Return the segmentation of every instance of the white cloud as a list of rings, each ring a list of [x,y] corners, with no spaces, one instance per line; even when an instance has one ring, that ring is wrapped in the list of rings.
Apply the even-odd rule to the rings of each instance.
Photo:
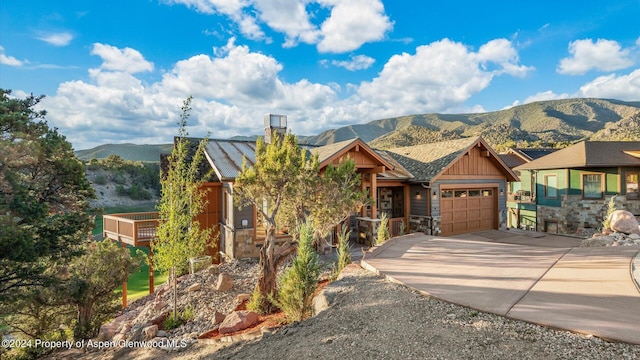
[[[492,41],[482,46],[478,52],[473,52],[463,44],[444,39],[427,45],[419,46],[414,55],[405,53],[391,57],[378,77],[369,82],[363,82],[358,89],[358,95],[361,100],[370,104],[372,111],[377,112],[375,117],[396,116],[401,114],[450,111],[459,107],[472,96],[486,88],[495,76],[507,74],[520,76],[531,68],[518,65],[515,50],[510,52],[510,42],[501,40]]]
[[[534,68],[522,65],[518,65],[519,59],[518,53],[509,40],[503,38],[492,40],[481,46],[477,54],[477,55],[485,69],[490,65],[496,65],[500,68],[497,71],[498,74],[508,74],[514,76],[523,77]]]
[[[100,68],[104,70],[126,72],[131,74],[141,72],[146,72],[153,71],[153,63],[146,61],[139,51],[129,48],[120,49],[116,47],[99,43],[94,43],[91,54],[100,56],[102,58],[103,62]]]
[[[182,4],[199,12],[206,14],[214,14],[218,13],[226,16],[238,25],[241,34],[250,39],[256,40],[267,39],[264,33],[260,28],[255,17],[248,8],[251,4],[253,0],[162,0],[166,3],[171,4]]]
[[[523,102],[523,104],[525,104],[540,101],[556,100],[563,99],[567,99],[570,97],[569,94],[565,93],[557,94],[551,90],[547,90],[547,91],[537,93],[533,95],[526,98]]]
[[[322,35],[317,47],[320,52],[324,52],[341,53],[356,50],[365,43],[382,40],[386,32],[392,29],[393,24],[385,13],[383,4],[377,0],[320,0],[321,4],[332,7],[331,14],[329,18],[321,24],[321,29]]]
[[[316,26],[311,23],[305,6],[306,2],[295,0],[254,0],[260,19],[268,25],[272,29],[278,32],[285,34],[285,40],[284,47],[290,47],[295,46],[299,42],[310,44],[315,44],[320,34]]]
[[[384,6],[380,0],[219,0],[164,0],[170,4],[182,4],[199,12],[207,14],[219,13],[226,16],[236,24],[243,36],[255,40],[271,41],[260,27],[262,23],[272,30],[285,35],[283,47],[292,47],[300,43],[315,44],[319,52],[341,53],[356,50],[366,43],[384,39],[386,33],[393,27],[393,23],[385,13]],[[330,15],[325,19],[318,18],[306,8],[312,3],[330,10]]]
[[[6,55],[5,52],[4,47],[0,46],[0,64],[17,67],[23,66],[26,62],[27,64],[29,62],[25,60],[23,61],[19,60],[15,57]]]
[[[69,45],[73,39],[73,34],[66,32],[59,33],[54,33],[42,34],[36,37],[41,40],[51,45],[61,47]]]
[[[636,69],[626,75],[620,75],[612,74],[599,77],[581,87],[576,95],[580,97],[590,97],[605,98],[632,101],[640,101],[640,69]]]
[[[72,141],[76,149],[87,148],[104,143],[167,143],[176,133],[176,124],[182,99],[194,95],[193,112],[189,125],[190,136],[203,136],[211,131],[214,138],[224,138],[236,135],[260,134],[262,127],[262,115],[269,112],[288,114],[290,129],[297,134],[315,134],[324,130],[348,124],[361,123],[385,117],[413,113],[458,111],[462,109],[483,110],[480,106],[468,107],[464,102],[488,86],[495,76],[512,74],[520,75],[521,71],[504,70],[520,68],[506,43],[496,47],[502,51],[491,51],[489,46],[476,53],[464,45],[447,39],[418,47],[415,54],[402,54],[391,57],[377,77],[365,83],[344,85],[315,83],[305,79],[287,83],[281,75],[284,66],[271,56],[251,51],[248,46],[236,44],[233,38],[223,47],[214,49],[213,55],[198,55],[179,61],[164,73],[162,79],[154,83],[143,82],[136,73],[154,68],[136,49],[117,49],[109,45],[97,44],[92,51],[102,57],[104,62],[99,68],[89,69],[89,80],[62,82],[54,96],[47,96],[42,107],[48,110],[48,120]]]
[[[613,71],[626,68],[634,64],[629,49],[622,49],[619,43],[613,40],[599,39],[594,43],[592,39],[586,39],[582,40],[577,40],[569,43],[569,52],[572,57],[562,58],[556,72],[561,74],[576,75],[582,75],[593,69],[601,71]]]
[[[375,59],[371,57],[364,55],[358,55],[354,56],[351,56],[349,60],[342,61],[334,60],[330,63],[335,66],[342,67],[348,70],[352,71],[368,69],[370,67],[375,63]]]

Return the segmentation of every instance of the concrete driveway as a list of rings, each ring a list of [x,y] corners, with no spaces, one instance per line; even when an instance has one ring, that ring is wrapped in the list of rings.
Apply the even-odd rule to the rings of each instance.
[[[393,239],[366,255],[361,262],[362,266],[429,295],[457,304],[500,315],[556,328],[595,335],[610,340],[640,344],[640,294],[631,273],[631,265],[634,257],[640,250],[639,246],[629,246],[598,248],[578,248],[580,239],[514,230],[507,231],[493,230],[450,237],[442,237],[413,234]]]

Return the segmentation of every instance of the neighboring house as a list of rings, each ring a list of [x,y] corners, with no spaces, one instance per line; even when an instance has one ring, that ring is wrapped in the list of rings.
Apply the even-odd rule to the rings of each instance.
[[[617,198],[619,206],[637,215],[640,214],[640,202],[638,194],[638,183],[640,171],[640,142],[600,142],[584,141],[513,168],[521,173],[521,192],[524,196],[519,202],[527,206],[520,208],[519,223],[526,224],[535,221],[532,225],[536,230],[557,233],[574,233],[581,228],[599,228],[605,214],[608,200],[615,195],[624,195]],[[523,211],[533,212],[534,216]]]
[[[531,181],[535,181],[529,174],[523,178],[520,171],[514,171],[521,181],[508,183],[507,209],[508,207],[507,224],[508,227],[528,229],[535,229],[536,219],[535,192],[525,189],[531,189]],[[555,148],[511,148],[504,154],[499,154],[500,158],[512,169],[559,150]]]
[[[429,234],[446,236],[474,231],[506,227],[506,191],[508,182],[518,181],[517,176],[480,137],[385,150],[373,149],[359,138],[323,146],[300,145],[319,157],[321,172],[328,164],[336,164],[347,156],[355,161],[357,171],[361,176],[361,186],[374,201],[372,205],[362,209],[359,214],[354,214],[350,224],[358,236],[358,240],[369,245],[373,243],[382,212],[387,214],[392,235],[399,235],[402,231],[409,232],[421,231]],[[198,219],[208,226],[216,226],[219,236],[218,250],[233,258],[256,257],[265,239],[266,235],[261,216],[253,207],[238,208],[234,196],[235,179],[241,171],[244,158],[249,166],[255,162],[255,141],[250,141],[210,139],[206,149],[206,159],[215,173],[215,179],[204,185],[210,188],[208,210]],[[286,132],[286,117],[278,115],[265,115],[265,142],[269,141],[270,133],[282,134]],[[291,238],[286,233],[278,232],[275,239],[282,241]],[[113,238],[125,239],[114,230]],[[134,243],[138,240],[132,239],[125,242]]]

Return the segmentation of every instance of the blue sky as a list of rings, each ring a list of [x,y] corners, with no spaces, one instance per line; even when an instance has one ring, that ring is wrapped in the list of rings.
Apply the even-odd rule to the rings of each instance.
[[[48,111],[47,120],[69,138],[75,149],[85,149],[105,143],[168,143],[177,132],[177,121],[182,101],[193,94],[189,134],[195,136],[226,137],[261,133],[263,113],[288,114],[290,128],[295,134],[312,135],[327,129],[389,117],[430,112],[452,113],[493,111],[533,101],[574,97],[598,97],[640,102],[640,1],[454,1],[450,2],[355,0],[174,0],[36,1],[3,1],[0,5],[0,86],[22,97],[29,93],[47,95],[41,106]]]

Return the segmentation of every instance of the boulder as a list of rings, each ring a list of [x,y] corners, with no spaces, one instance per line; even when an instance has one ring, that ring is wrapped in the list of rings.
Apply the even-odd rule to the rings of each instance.
[[[195,283],[191,285],[187,288],[188,293],[189,292],[193,292],[201,290],[201,284],[199,283]]]
[[[581,247],[597,247],[612,246],[615,240],[615,238],[611,236],[599,236],[601,237],[597,237],[586,239],[581,241],[580,246]]]
[[[243,330],[252,326],[258,322],[258,316],[255,312],[244,310],[240,311],[236,311],[226,316],[224,321],[220,325],[218,329],[220,334],[229,334],[238,331]]]
[[[217,325],[223,322],[225,318],[225,315],[217,311],[215,311],[213,318],[213,325]]]
[[[610,228],[615,231],[627,234],[635,233],[640,234],[638,222],[635,217],[631,212],[624,210],[616,210],[611,214],[609,218]]]
[[[218,280],[216,286],[216,290],[222,292],[232,289],[234,285],[233,279],[232,278],[229,274],[225,273],[220,273],[218,277]]]
[[[144,328],[143,331],[145,339],[151,339],[155,338],[158,332],[158,326],[156,325],[152,325]]]
[[[237,295],[237,303],[242,303],[251,299],[251,294],[246,293],[242,293]]]
[[[165,321],[169,314],[168,312],[164,312],[154,317],[151,321],[151,323],[160,327],[163,326]]]

